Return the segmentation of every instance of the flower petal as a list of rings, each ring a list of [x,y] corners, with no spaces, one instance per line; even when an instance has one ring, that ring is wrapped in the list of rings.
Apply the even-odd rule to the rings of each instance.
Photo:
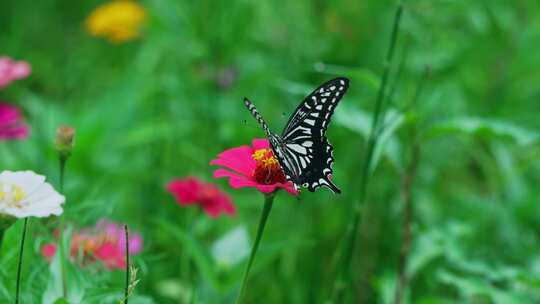
[[[270,148],[270,144],[268,139],[253,139],[252,141],[252,145],[254,149],[255,150],[262,149],[266,149]]]
[[[201,182],[196,179],[192,177],[189,177],[185,179],[176,179],[168,183],[167,187],[167,191],[173,194],[178,203],[182,205],[187,205],[196,203],[199,197],[199,191],[201,187]]]
[[[213,177],[217,178],[224,177],[229,177],[229,185],[233,188],[238,189],[236,188],[249,187],[255,187],[258,185],[256,181],[252,180],[245,176],[236,174],[228,171],[224,169],[217,169],[214,173]]]
[[[253,149],[247,146],[243,146],[239,147],[226,150],[217,156],[219,158],[210,162],[211,165],[220,165],[228,168],[244,175],[251,175],[256,166],[256,162],[252,157]]]

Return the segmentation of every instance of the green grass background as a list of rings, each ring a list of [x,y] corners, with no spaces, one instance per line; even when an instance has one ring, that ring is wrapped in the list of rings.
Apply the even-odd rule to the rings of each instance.
[[[54,147],[55,128],[63,122],[77,128],[75,151],[67,166],[65,193],[67,197],[66,220],[73,229],[92,225],[102,217],[125,223],[144,236],[144,252],[134,258],[141,279],[129,303],[187,303],[194,289],[198,303],[233,303],[246,261],[244,253],[250,244],[235,240],[226,243],[227,250],[212,253],[213,245],[234,229],[247,232],[252,241],[264,197],[252,189],[231,190],[224,180],[212,180],[232,196],[239,213],[233,218],[210,219],[198,210],[178,207],[163,187],[171,178],[193,175],[212,182],[210,160],[226,148],[247,144],[263,134],[241,102],[245,95],[254,101],[273,129],[280,132],[290,113],[310,90],[334,76],[349,76],[352,87],[338,108],[327,135],[335,148],[335,182],[344,191],[339,197],[323,189],[315,193],[303,192],[299,201],[281,192],[277,197],[247,289],[245,303],[326,303],[335,275],[335,257],[357,199],[365,143],[391,29],[396,1],[208,1],[142,0],[150,19],[141,39],[118,46],[90,36],[84,31],[84,19],[102,1],[6,0],[0,10],[0,53],[30,62],[33,75],[0,91],[0,99],[22,106],[33,133],[28,140],[0,144],[0,168],[14,170],[30,169],[47,176],[54,185],[58,183],[58,162]],[[416,130],[422,154],[413,191],[413,241],[408,268],[410,279],[405,295],[404,303],[538,303],[540,299],[540,118],[540,6],[537,1],[467,0],[407,0],[390,83],[396,83],[391,110],[399,116],[389,122],[384,145],[378,152],[353,263],[354,282],[348,303],[392,303],[398,268],[402,203],[400,187],[413,141],[410,130]],[[48,284],[55,281],[55,272],[39,254],[40,245],[53,239],[51,232],[58,220],[32,220],[23,274],[23,303],[41,303]],[[81,303],[117,303],[123,292],[123,273],[69,268],[70,292],[84,297]],[[13,301],[15,266],[21,222],[9,229],[0,254],[0,303]],[[427,66],[430,72],[416,106],[407,108]],[[398,81],[394,81],[400,61],[404,67]],[[241,260],[228,262],[227,255]]]

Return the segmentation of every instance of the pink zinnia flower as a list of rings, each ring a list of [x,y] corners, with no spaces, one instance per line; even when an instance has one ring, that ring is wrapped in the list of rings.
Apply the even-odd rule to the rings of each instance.
[[[29,133],[29,129],[27,125],[22,121],[22,116],[20,111],[17,107],[4,103],[0,103],[0,141],[6,140],[26,138]]]
[[[30,66],[27,62],[21,61],[15,61],[10,58],[6,56],[2,56],[0,59],[0,88],[6,87],[8,85],[12,82],[16,80],[24,78],[31,74],[31,70]]]
[[[123,226],[110,222],[101,219],[94,228],[86,228],[73,233],[70,243],[70,255],[73,261],[80,257],[81,266],[91,264],[98,260],[109,270],[116,269],[122,269],[126,267],[125,252],[125,236]],[[130,255],[136,255],[142,251],[142,237],[136,233],[130,233],[129,242],[129,249]],[[50,262],[56,253],[56,243],[45,244],[41,249],[41,254]]]
[[[206,183],[194,177],[188,177],[184,179],[176,179],[168,183],[167,187],[167,191],[173,194],[180,206],[198,205],[211,217],[215,218],[224,213],[231,216],[236,214],[236,210],[231,199],[227,194],[221,191],[214,185],[210,183]]]
[[[278,161],[274,156],[268,139],[254,139],[252,142],[252,147],[244,146],[237,147],[226,150],[219,155],[217,159],[211,161],[210,165],[219,165],[230,169],[231,171],[220,168],[214,172],[214,178],[229,177],[229,184],[232,188],[253,187],[264,193],[272,193],[278,189],[282,188],[293,195],[299,194],[292,182],[287,181]]]

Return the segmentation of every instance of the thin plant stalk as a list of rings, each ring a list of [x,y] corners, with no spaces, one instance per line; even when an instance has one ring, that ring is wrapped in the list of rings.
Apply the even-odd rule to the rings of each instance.
[[[124,304],[128,304],[129,291],[130,279],[130,265],[129,244],[129,235],[128,226],[124,224],[125,238],[125,252],[126,264],[126,268],[125,272],[126,272],[125,279],[124,298]]]
[[[332,294],[333,303],[342,303],[345,289],[350,283],[350,268],[352,257],[354,253],[361,215],[362,207],[366,198],[367,190],[370,178],[374,150],[376,146],[378,138],[378,128],[381,120],[384,121],[384,113],[383,108],[385,94],[390,71],[391,64],[399,31],[399,26],[403,10],[403,6],[400,0],[395,14],[389,48],[386,56],[382,78],[375,105],[370,133],[368,137],[361,174],[359,194],[359,199],[354,207],[352,220],[351,220],[346,233],[345,244],[341,257],[341,262],[338,267],[337,278],[334,283]]]
[[[402,300],[404,292],[408,283],[407,267],[412,239],[411,227],[413,219],[413,201],[412,188],[416,177],[421,155],[420,145],[417,138],[416,124],[411,127],[411,135],[412,141],[410,161],[403,175],[401,189],[403,205],[401,224],[401,243],[398,268],[398,280],[395,291],[394,300],[394,304],[400,304]],[[415,94],[411,102],[410,107],[415,106],[423,89],[424,83],[429,74],[429,69],[427,66],[417,86]]]
[[[22,263],[24,252],[24,247],[26,236],[28,222],[29,218],[25,218],[24,221],[23,230],[21,240],[19,256],[19,259],[17,268],[16,285],[15,304],[19,304],[20,294],[21,272],[22,270]]]
[[[65,256],[64,236],[65,224],[65,218],[63,214],[60,217],[60,234],[59,238],[60,242],[59,247],[60,257],[62,290],[63,297],[67,299],[67,286],[66,277]],[[64,187],[65,169],[67,158],[65,155],[60,154],[59,161],[59,187],[60,193],[64,193]]]
[[[190,298],[189,303],[195,303],[196,291],[196,279],[197,281],[196,275],[192,275],[192,264],[191,255],[187,254],[185,257],[183,265],[185,270],[185,276],[189,282],[191,282],[190,294]],[[189,216],[189,222],[187,230],[190,235],[195,235],[195,228],[196,220],[197,216]],[[201,211],[195,208],[194,212],[199,212]]]
[[[250,271],[262,237],[266,223],[272,207],[275,195],[273,192],[269,194],[265,194],[265,200],[263,209],[261,215],[254,244],[253,245],[248,262],[248,264],[243,277],[242,284],[235,303],[239,304],[240,302],[246,287]]]
[[[413,204],[412,189],[418,166],[420,159],[420,147],[418,143],[414,143],[411,149],[411,159],[402,180],[402,194],[403,204],[401,230],[402,240],[400,251],[398,270],[398,281],[395,292],[394,303],[396,304],[400,304],[408,281],[408,278],[406,270],[408,262],[412,238],[411,228],[413,212]]]

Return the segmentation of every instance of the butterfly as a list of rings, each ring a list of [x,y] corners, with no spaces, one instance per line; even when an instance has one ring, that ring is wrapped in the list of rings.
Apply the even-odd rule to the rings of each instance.
[[[320,86],[304,99],[290,117],[281,135],[272,132],[252,102],[244,97],[244,104],[264,130],[270,142],[273,151],[288,181],[292,182],[296,189],[303,187],[313,192],[318,188],[324,186],[336,193],[341,193],[340,189],[332,182],[333,147],[328,141],[325,134],[335,108],[349,87],[349,80],[343,77],[339,77],[326,82]]]

